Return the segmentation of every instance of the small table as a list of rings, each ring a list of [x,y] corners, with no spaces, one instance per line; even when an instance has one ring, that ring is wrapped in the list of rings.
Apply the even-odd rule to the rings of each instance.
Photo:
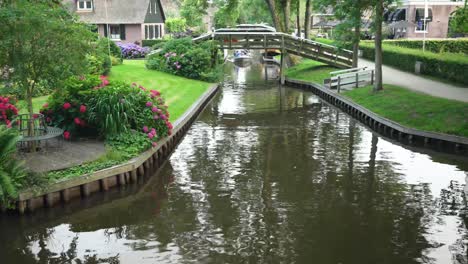
[[[15,124],[20,133],[20,138],[18,141],[20,147],[24,149],[29,143],[36,142],[39,144],[45,140],[47,148],[47,140],[56,138],[60,141],[60,146],[62,145],[60,140],[62,137],[64,131],[60,128],[47,126],[45,120],[44,115],[40,114],[34,114],[33,120],[31,120],[29,114],[22,114],[15,117]],[[33,132],[31,136],[30,129],[31,123],[33,128]]]

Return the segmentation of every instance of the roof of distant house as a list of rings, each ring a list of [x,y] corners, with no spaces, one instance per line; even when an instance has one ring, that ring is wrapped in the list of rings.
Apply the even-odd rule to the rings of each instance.
[[[94,10],[91,12],[82,12],[78,11],[81,20],[88,23],[97,24],[140,24],[144,23],[150,0],[110,0],[93,0]],[[72,4],[72,10],[76,12],[77,6]],[[107,13],[106,10],[106,4],[107,6]]]

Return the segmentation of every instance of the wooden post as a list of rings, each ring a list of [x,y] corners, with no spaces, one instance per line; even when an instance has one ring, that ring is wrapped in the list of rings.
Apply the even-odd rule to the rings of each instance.
[[[229,38],[229,49],[232,49],[232,36],[230,33]]]
[[[280,84],[283,85],[285,84],[285,56],[286,56],[285,52],[285,48],[284,35],[282,35],[281,46],[282,44],[281,57],[280,74]]]
[[[131,173],[131,178],[132,182],[136,183],[138,178],[137,177],[137,172],[136,170],[132,170]]]
[[[108,191],[109,188],[108,183],[108,178],[103,178],[103,180],[102,178],[100,182],[101,186],[101,191]]]
[[[371,73],[371,85],[375,84],[374,83],[374,70],[372,70]]]
[[[356,72],[356,83],[355,88],[358,88],[359,86],[359,74],[360,73]]]
[[[86,183],[86,184],[81,185],[81,193],[82,197],[88,197],[90,194],[89,184]]]
[[[340,93],[340,90],[341,78],[342,77],[338,76],[337,85],[337,93]]]
[[[124,186],[126,183],[125,179],[125,175],[126,174],[122,173],[118,175],[118,182],[120,186]]]

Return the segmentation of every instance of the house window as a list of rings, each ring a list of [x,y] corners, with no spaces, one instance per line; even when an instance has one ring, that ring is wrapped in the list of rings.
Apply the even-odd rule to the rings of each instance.
[[[110,37],[110,39],[115,40],[120,40],[121,38],[121,36],[120,25],[109,25]]]
[[[427,16],[425,19],[425,12],[424,8],[418,8],[416,9],[415,20],[416,27],[415,30],[417,32],[426,32],[427,34],[428,24],[428,23],[432,21],[432,9],[430,9],[429,7]]]
[[[156,7],[157,3],[154,1],[150,1],[149,4],[149,13],[152,14],[152,13],[156,14],[157,12],[157,5]]]
[[[93,8],[93,1],[91,0],[78,0],[77,3],[77,10],[80,11],[91,11]]]
[[[144,29],[145,35],[145,39],[158,39],[162,37],[162,25],[160,24],[145,24]]]

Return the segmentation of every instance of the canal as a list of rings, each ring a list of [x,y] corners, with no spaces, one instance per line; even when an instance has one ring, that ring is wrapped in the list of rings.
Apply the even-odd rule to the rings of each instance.
[[[244,68],[225,65],[226,75],[222,89],[202,113],[164,166],[144,183],[128,186],[59,208],[44,210],[25,216],[0,216],[0,263],[13,263],[317,263],[322,264],[405,263],[467,263],[467,245],[465,184],[468,161],[464,158],[405,147],[373,133],[358,122],[307,91],[278,86],[276,80],[264,81],[265,73],[271,77],[277,73],[274,68],[264,69],[260,63]]]

